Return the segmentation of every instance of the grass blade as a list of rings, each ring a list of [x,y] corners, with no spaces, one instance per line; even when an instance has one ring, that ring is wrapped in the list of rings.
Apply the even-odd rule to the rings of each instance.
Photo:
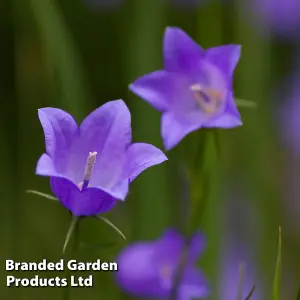
[[[81,58],[77,50],[77,46],[73,39],[65,20],[64,16],[56,0],[31,0],[29,1],[39,32],[43,50],[49,70],[49,77],[54,94],[55,99],[59,99],[66,110],[71,111],[75,118],[83,117],[86,105],[86,99],[89,99],[89,92],[87,80]]]
[[[26,193],[30,193],[33,194],[38,195],[47,199],[54,201],[59,201],[58,198],[55,197],[51,195],[37,191],[33,190],[26,190]]]
[[[257,108],[257,103],[253,102],[253,101],[237,98],[235,98],[235,102],[238,107],[245,108]]]
[[[66,251],[67,246],[69,243],[70,239],[79,220],[79,218],[74,216],[73,217],[68,230],[65,241],[63,248],[63,254],[65,254],[65,249]]]
[[[125,240],[126,240],[126,238],[122,231],[117,227],[110,221],[106,218],[102,216],[97,215],[96,217],[98,220],[102,220],[103,221],[111,227]]]
[[[296,300],[300,300],[300,284],[299,286],[298,293],[296,299]]]
[[[278,248],[278,249],[276,265],[275,273],[273,287],[273,293],[272,300],[279,300],[280,296],[280,284],[281,266],[281,229],[279,226]]]

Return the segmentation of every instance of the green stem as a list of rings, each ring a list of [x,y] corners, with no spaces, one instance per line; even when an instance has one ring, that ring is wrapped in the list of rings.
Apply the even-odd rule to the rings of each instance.
[[[74,230],[74,239],[72,251],[70,257],[71,259],[75,258],[76,254],[79,244],[79,222],[76,222],[76,224]],[[63,300],[70,300],[71,298],[71,289],[69,283],[66,288],[63,289]],[[66,278],[69,280],[71,273],[69,269],[67,269],[66,272]],[[65,262],[68,258],[68,256],[66,253],[63,258]]]

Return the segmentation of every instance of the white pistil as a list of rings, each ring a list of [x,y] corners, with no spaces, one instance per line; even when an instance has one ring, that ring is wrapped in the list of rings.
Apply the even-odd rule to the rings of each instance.
[[[97,152],[89,152],[89,154],[87,160],[84,176],[84,181],[78,184],[78,187],[82,190],[88,187],[89,182],[91,178],[93,169],[96,162],[96,160]]]
[[[97,152],[89,152],[89,155],[87,159],[86,167],[85,171],[84,180],[88,180],[89,181],[91,177],[94,165],[95,165],[96,161]]]
[[[195,84],[190,87],[190,88],[194,93],[194,95],[195,99],[200,107],[205,113],[210,114],[214,113],[217,109],[219,106],[222,99],[222,95],[219,91],[209,88],[205,88],[203,87],[199,84]],[[206,95],[209,99],[209,103],[208,101],[207,103],[203,97],[202,93]]]

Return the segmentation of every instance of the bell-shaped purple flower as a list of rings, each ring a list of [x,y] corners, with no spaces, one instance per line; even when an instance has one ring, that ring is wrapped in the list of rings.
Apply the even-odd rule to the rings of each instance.
[[[233,96],[232,83],[233,73],[240,57],[240,45],[229,45],[216,47],[204,50],[189,37],[185,32],[178,28],[168,27],[165,32],[163,45],[164,63],[164,70],[159,70],[139,78],[129,86],[130,90],[151,104],[153,107],[162,112],[162,117],[161,132],[165,148],[168,150],[175,146],[189,133],[203,127],[210,128],[216,127],[221,128],[231,128],[242,125],[241,118],[235,104]]]
[[[300,124],[300,89],[299,85],[300,75],[299,70],[297,73],[292,75],[291,78],[288,78],[285,88],[286,93],[280,97],[283,101],[279,108],[279,116],[281,129],[281,133],[282,141],[293,154],[293,155],[300,156],[300,136],[299,132]]]
[[[261,299],[261,292],[258,285],[259,281],[259,278],[255,277],[254,266],[253,261],[249,259],[249,255],[245,257],[245,254],[236,250],[231,249],[231,252],[227,251],[224,251],[221,268],[222,268],[221,273],[219,284],[219,296],[223,299],[237,299],[237,294],[239,289],[240,277],[240,270],[242,263],[244,266],[244,270],[242,286],[242,296],[244,300],[250,292],[254,285],[256,287],[253,298],[257,300]]]
[[[245,5],[252,5],[255,12],[259,20],[260,30],[266,28],[271,28],[274,32],[283,36],[289,37],[293,37],[297,36],[300,29],[300,0],[256,0],[254,1],[246,1]]]
[[[133,295],[143,297],[153,297],[163,299],[167,299],[170,294],[173,284],[175,274],[177,270],[182,250],[184,246],[184,238],[173,229],[169,229],[161,237],[154,241],[142,242],[138,242],[130,245],[122,251],[117,260],[118,266],[117,281],[121,288]],[[194,266],[197,259],[201,254],[205,246],[203,235],[195,234],[188,250],[188,259],[178,289],[178,300],[186,300],[196,298],[203,298],[209,295],[207,282],[201,272]]]
[[[167,160],[166,156],[158,149],[150,144],[140,143],[131,143],[131,115],[123,100],[115,100],[101,106],[85,118],[79,128],[71,115],[57,108],[43,108],[38,111],[39,118],[44,131],[46,148],[46,152],[40,158],[37,164],[36,172],[39,176],[51,176],[51,187],[54,194],[58,197],[62,204],[76,216],[89,216],[107,212],[116,204],[117,200],[125,200],[130,183],[142,172],[147,168]]]

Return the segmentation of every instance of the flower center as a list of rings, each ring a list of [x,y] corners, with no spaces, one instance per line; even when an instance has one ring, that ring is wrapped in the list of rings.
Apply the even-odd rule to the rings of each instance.
[[[91,178],[93,169],[96,162],[96,160],[97,152],[89,152],[85,169],[84,178],[84,180],[78,184],[78,186],[81,191],[88,187],[89,182]]]
[[[206,87],[203,87],[199,84],[195,84],[190,87],[190,88],[193,93],[194,97],[194,98],[199,106],[204,112],[204,113],[209,114],[215,113],[220,106],[222,101],[223,95],[219,90],[214,89]]]
[[[172,276],[173,272],[173,268],[169,265],[164,265],[160,267],[159,272],[161,277],[166,280],[166,279],[170,279]]]

